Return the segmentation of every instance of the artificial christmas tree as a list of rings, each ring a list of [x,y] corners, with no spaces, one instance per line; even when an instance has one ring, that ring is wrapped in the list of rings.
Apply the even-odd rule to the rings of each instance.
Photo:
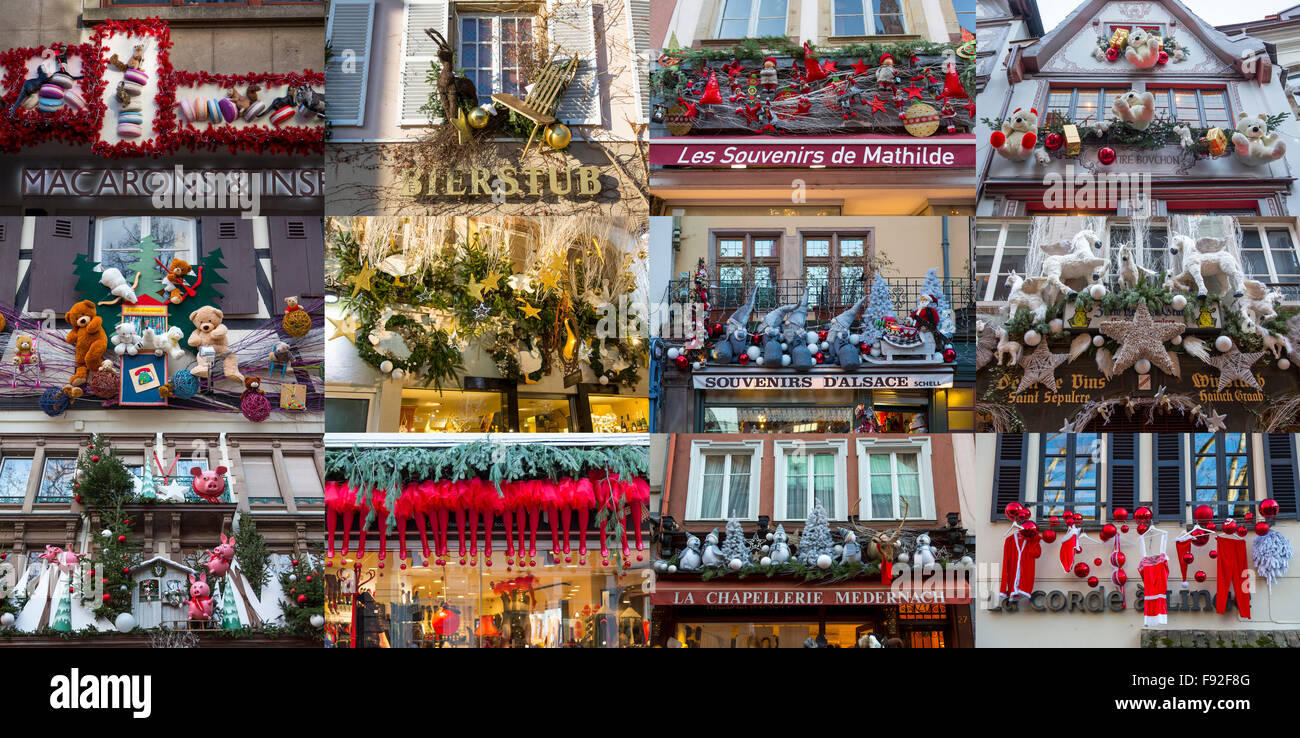
[[[221,623],[224,630],[238,630],[243,627],[238,612],[236,601],[238,595],[234,588],[233,575],[223,577],[221,584],[222,592],[219,605],[222,613]]]
[[[72,576],[68,575],[67,581],[59,576],[58,582],[61,586],[58,593],[57,606],[50,620],[49,629],[61,632],[71,632],[72,628],[71,621],[71,604]]]
[[[141,560],[138,543],[132,541],[129,521],[118,502],[111,507],[99,509],[104,529],[91,534],[98,548],[89,562],[88,569],[91,573],[87,581],[96,581],[103,587],[98,596],[94,588],[83,588],[81,595],[83,604],[95,610],[96,616],[113,623],[119,614],[131,611],[131,571]]]
[[[297,635],[319,639],[322,635],[321,630],[311,625],[310,620],[313,615],[324,615],[324,594],[322,570],[313,565],[310,556],[303,555],[301,559],[295,559],[291,568],[280,575],[281,588],[284,595],[283,614],[286,627]]]
[[[820,567],[819,560],[824,556],[828,562],[832,557],[834,544],[831,535],[827,514],[824,508],[820,503],[816,503],[807,518],[805,526],[800,537],[796,559],[806,566],[813,567]]]
[[[96,433],[92,438],[89,446],[78,458],[74,493],[82,503],[95,510],[105,509],[130,501],[134,491],[134,478],[121,461],[109,447],[105,438]]]
[[[869,302],[863,313],[863,327],[861,331],[861,342],[868,344],[873,344],[883,336],[883,330],[878,323],[886,317],[895,317],[895,309],[890,286],[881,273],[877,272],[872,285]]]
[[[734,566],[732,562],[739,561],[742,566],[750,563],[749,550],[744,537],[744,533],[738,518],[729,518],[726,524],[726,535],[721,548],[723,557],[728,564]]]

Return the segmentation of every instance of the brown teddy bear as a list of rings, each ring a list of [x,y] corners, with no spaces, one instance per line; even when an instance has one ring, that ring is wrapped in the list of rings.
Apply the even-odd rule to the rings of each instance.
[[[64,339],[76,347],[76,371],[69,381],[72,386],[79,387],[87,382],[89,372],[100,367],[108,344],[108,336],[103,328],[102,319],[96,313],[95,304],[89,300],[84,300],[75,304],[65,315],[67,322],[72,325],[72,330]]]
[[[180,304],[186,297],[190,288],[185,279],[190,275],[192,268],[188,262],[174,257],[169,266],[165,278],[172,286],[168,300],[174,304]],[[161,293],[167,293],[164,288]]]
[[[239,372],[237,356],[230,351],[227,337],[228,329],[222,323],[224,316],[221,310],[212,306],[204,306],[192,312],[189,317],[196,329],[188,339],[188,345],[197,349],[197,365],[191,372],[196,377],[209,377],[210,368],[218,358],[224,355],[223,364],[225,378],[242,383],[245,377]]]
[[[244,381],[245,390],[243,395],[247,395],[253,393],[265,396],[266,392],[260,389],[261,380],[254,376],[246,376],[243,381]]]

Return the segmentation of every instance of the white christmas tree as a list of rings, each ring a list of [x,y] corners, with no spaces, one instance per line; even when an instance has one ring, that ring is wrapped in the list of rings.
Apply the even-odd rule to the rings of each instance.
[[[938,267],[928,269],[921,287],[921,294],[932,295],[938,300],[934,306],[939,315],[939,331],[945,335],[951,337],[955,331],[955,320],[951,305],[944,291],[944,285],[938,273]]]
[[[724,557],[729,564],[738,559],[742,565],[750,563],[749,550],[745,540],[743,529],[738,519],[733,517],[727,520],[726,527],[726,535],[721,548]]]
[[[863,314],[862,341],[869,344],[874,343],[883,335],[883,330],[877,325],[877,321],[887,317],[896,317],[894,303],[889,285],[881,273],[877,272],[871,289],[870,300]]]
[[[822,556],[832,557],[834,544],[831,535],[827,514],[824,508],[820,503],[816,503],[809,515],[799,541],[797,559],[806,566],[814,567],[818,565],[818,559]]]

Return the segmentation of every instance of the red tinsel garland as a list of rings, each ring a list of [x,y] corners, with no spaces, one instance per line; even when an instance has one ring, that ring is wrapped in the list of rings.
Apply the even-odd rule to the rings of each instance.
[[[97,139],[105,110],[102,100],[104,62],[98,45],[93,42],[67,46],[70,57],[81,57],[83,79],[78,82],[87,106],[75,114],[66,105],[52,114],[33,109],[19,108],[11,117],[8,112],[19,96],[28,76],[28,62],[50,47],[22,47],[0,51],[0,67],[3,67],[8,86],[0,100],[0,151],[12,153],[25,146],[29,146],[52,140],[73,144],[91,143]]]
[[[177,145],[185,147],[192,151],[226,149],[233,154],[241,150],[277,155],[318,155],[324,152],[325,130],[323,126],[286,126],[277,128],[270,124],[264,125],[237,127],[220,125],[201,128],[180,124],[175,138]],[[205,72],[176,71],[173,76],[176,86],[193,87],[204,85],[215,85],[227,89],[255,84],[263,87],[265,96],[273,89],[284,86],[324,86],[325,75],[308,69],[301,73],[253,73],[224,75]]]
[[[109,20],[96,27],[90,42],[99,47],[102,56],[108,38],[117,35],[153,37],[157,43],[157,71],[158,91],[155,97],[155,113],[152,123],[153,135],[140,141],[120,141],[113,143],[97,139],[92,147],[92,153],[110,159],[146,156],[157,157],[169,154],[175,149],[172,140],[175,128],[175,106],[174,85],[171,81],[173,74],[169,52],[171,45],[169,26],[158,17],[139,19]],[[101,71],[106,64],[105,60],[101,65]]]

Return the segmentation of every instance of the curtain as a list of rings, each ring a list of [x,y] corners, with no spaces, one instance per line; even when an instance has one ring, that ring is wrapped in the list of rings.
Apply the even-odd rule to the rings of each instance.
[[[814,499],[823,506],[829,518],[836,517],[834,486],[835,480],[835,454],[824,453],[813,456],[814,470]]]
[[[747,518],[749,514],[749,495],[751,455],[732,455],[731,474],[729,482],[728,509],[727,517]]]
[[[787,455],[786,496],[786,519],[791,520],[805,519],[807,515],[808,484],[807,473],[807,461],[808,457],[802,454]]]
[[[916,453],[901,453],[896,455],[898,492],[901,500],[906,500],[908,504],[908,516],[914,518],[922,517],[919,477],[918,458]],[[900,502],[899,508],[900,512],[902,507]]]
[[[890,454],[884,453],[878,453],[869,455],[870,488],[871,500],[871,517],[876,519],[895,518],[893,502],[892,474]]]
[[[722,500],[721,501],[725,472],[726,456],[715,455],[706,457],[703,477],[701,511],[701,518],[716,518],[721,516]]]

